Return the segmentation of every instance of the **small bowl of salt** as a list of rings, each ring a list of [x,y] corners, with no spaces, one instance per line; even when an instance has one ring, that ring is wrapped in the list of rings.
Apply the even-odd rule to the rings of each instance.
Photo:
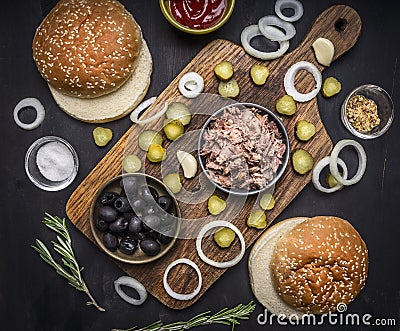
[[[73,181],[77,174],[79,165],[77,153],[70,143],[60,137],[54,136],[45,136],[35,141],[29,148],[25,157],[25,170],[30,180],[38,187],[47,191],[58,191],[64,189]]]

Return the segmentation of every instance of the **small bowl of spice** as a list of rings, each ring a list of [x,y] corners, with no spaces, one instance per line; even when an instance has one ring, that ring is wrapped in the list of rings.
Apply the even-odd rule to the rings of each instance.
[[[376,138],[384,134],[389,128],[394,118],[393,109],[394,109],[393,102],[389,94],[382,88],[378,86],[370,84],[366,84],[358,87],[349,94],[344,101],[341,108],[341,118],[344,125],[353,135],[363,139],[371,139]]]
[[[78,157],[76,152],[72,145],[62,138],[55,136],[45,136],[35,141],[29,148],[25,157],[25,168],[27,175],[34,185],[42,189],[48,191],[58,191],[64,189],[73,181],[77,174],[79,165]]]
[[[223,26],[232,14],[235,4],[235,0],[198,0],[194,1],[190,0],[159,0],[160,7],[163,14],[170,24],[182,31],[191,34],[197,35],[206,34],[216,30]]]

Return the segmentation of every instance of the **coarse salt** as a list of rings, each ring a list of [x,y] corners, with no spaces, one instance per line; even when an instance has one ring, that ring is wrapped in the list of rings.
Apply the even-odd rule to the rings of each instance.
[[[71,152],[64,144],[57,142],[49,142],[41,147],[37,152],[36,161],[39,170],[42,175],[48,180],[58,182],[63,181],[67,179],[72,175],[74,168],[74,161],[73,156]]]

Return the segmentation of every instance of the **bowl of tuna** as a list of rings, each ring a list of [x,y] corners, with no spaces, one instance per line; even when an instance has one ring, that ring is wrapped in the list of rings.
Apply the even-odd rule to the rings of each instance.
[[[213,184],[224,192],[240,195],[256,194],[265,190],[272,188],[282,175],[288,163],[290,150],[287,132],[283,124],[276,115],[264,107],[251,103],[236,103],[220,109],[207,119],[199,135],[198,150],[199,162],[204,173]]]

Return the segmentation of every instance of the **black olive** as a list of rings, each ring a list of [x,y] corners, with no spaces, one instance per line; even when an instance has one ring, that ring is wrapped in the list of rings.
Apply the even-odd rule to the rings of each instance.
[[[109,228],[112,232],[117,233],[121,233],[125,231],[127,229],[128,225],[128,221],[122,216],[120,216],[113,222],[109,225]]]
[[[126,212],[128,213],[123,213],[123,217],[128,221],[130,221],[132,218],[133,217],[137,216],[136,215],[134,212]]]
[[[162,233],[159,233],[158,236],[158,241],[163,244],[167,244],[171,242],[173,238]]]
[[[148,205],[142,210],[142,214],[145,215],[151,215],[156,213],[157,209],[156,209],[157,207],[156,206]]]
[[[107,230],[109,226],[107,222],[100,218],[97,218],[94,223],[96,228],[101,231],[103,232]]]
[[[169,212],[173,204],[173,201],[171,197],[167,196],[162,196],[158,198],[157,202],[160,207],[164,210]]]
[[[159,197],[158,193],[153,187],[149,186],[143,186],[141,189],[141,195],[144,200],[148,202],[152,202],[157,201],[158,197]]]
[[[103,243],[108,250],[113,251],[113,252],[117,250],[118,246],[118,241],[117,237],[113,234],[109,232],[107,233],[105,233],[103,237]]]
[[[138,198],[132,201],[132,207],[134,212],[137,213],[141,213],[144,208],[146,207],[146,203],[143,199],[139,198]]]
[[[98,215],[99,217],[107,222],[112,222],[116,220],[118,216],[118,214],[117,210],[110,206],[102,206],[99,208]]]
[[[114,203],[114,206],[117,211],[121,213],[131,212],[132,210],[132,208],[127,198],[122,196],[121,196],[117,198]]]
[[[148,214],[150,215],[146,215],[143,219],[143,223],[147,225],[149,228],[153,229],[157,229],[161,222],[160,218],[157,215],[153,214]]]
[[[128,228],[131,233],[138,233],[142,231],[142,222],[140,218],[136,216],[135,216],[130,219]]]
[[[137,178],[135,177],[125,177],[120,181],[120,185],[127,194],[132,195],[136,194],[137,192]]]
[[[115,201],[119,196],[117,193],[113,192],[103,192],[100,196],[99,201],[104,205],[108,205],[112,206],[113,205]]]
[[[153,256],[157,255],[160,252],[161,248],[159,243],[153,239],[149,238],[145,238],[147,239],[143,239],[140,243],[140,247],[141,249],[146,255]]]
[[[135,240],[131,238],[123,238],[120,243],[119,250],[123,253],[128,255],[132,255],[135,251],[138,245],[138,241]]]

